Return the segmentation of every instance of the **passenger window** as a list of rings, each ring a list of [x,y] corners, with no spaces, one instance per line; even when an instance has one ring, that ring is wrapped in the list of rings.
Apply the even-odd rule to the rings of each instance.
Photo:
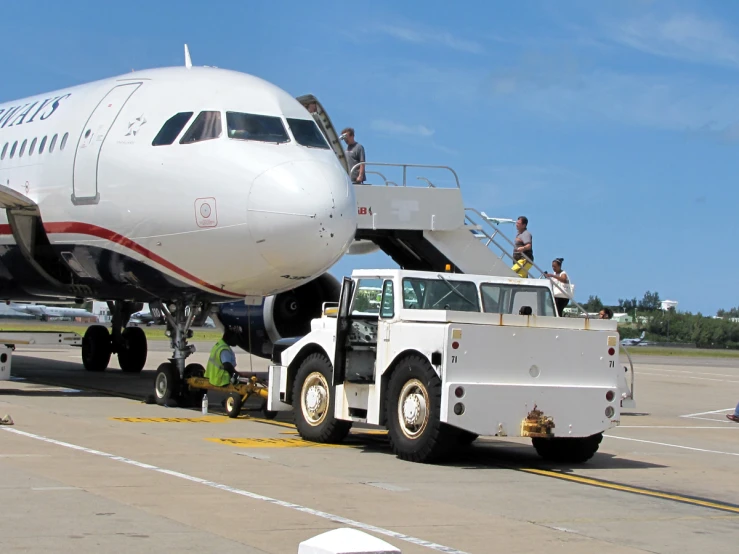
[[[423,281],[416,280],[410,281],[404,278],[403,285],[403,305],[404,309],[420,309],[420,299],[423,298],[425,285]]]
[[[43,154],[47,140],[47,138],[48,137],[44,136],[39,146],[39,154]]]
[[[504,293],[502,287],[494,285],[483,285],[481,288],[481,292],[483,307],[483,311],[487,313],[509,313],[505,310]]]
[[[199,114],[180,141],[180,144],[190,144],[203,141],[215,139],[221,136],[222,129],[221,122],[221,113],[216,111],[204,111]]]
[[[233,112],[226,112],[227,119],[228,137],[232,139],[243,140],[248,140],[275,143],[286,143],[290,140],[281,118],[276,116],[259,115],[253,114]]]
[[[185,126],[190,120],[194,112],[181,112],[176,114],[166,121],[152,142],[152,146],[167,145],[171,145],[176,139]]]
[[[18,143],[16,140],[13,144],[13,145],[10,152],[10,158],[11,160],[14,156],[18,145]]]
[[[33,155],[35,150],[35,147],[37,142],[37,138],[34,138],[31,143],[29,151],[29,156]]]
[[[366,278],[359,279],[354,298],[351,315],[379,315],[380,307],[380,300],[382,288],[382,281],[378,278]]]
[[[531,307],[532,315],[543,316],[554,316],[554,305],[552,296],[549,289],[545,287],[490,284],[484,284],[480,286],[483,305],[483,309],[485,313],[519,314],[522,307]]]
[[[68,133],[65,133],[61,141],[60,146],[60,151],[64,149],[67,142],[68,137]]]
[[[537,295],[535,291],[518,291],[513,294],[512,312],[510,313],[517,314],[520,312],[522,307],[529,306],[533,314],[540,316],[538,308]]]
[[[476,286],[471,282],[443,279],[432,279],[406,278],[404,282],[404,307],[428,310],[443,310],[473,312],[480,312],[479,301]],[[414,305],[410,305],[412,296],[415,300]]]
[[[27,142],[28,141],[24,139],[21,145],[21,147],[19,153],[19,157],[22,157],[24,154],[26,148]]]
[[[57,140],[58,136],[59,135],[55,134],[52,139],[50,143],[48,151],[50,152],[48,153],[52,153],[55,147]]]
[[[392,280],[385,280],[383,287],[381,310],[380,317],[389,319],[394,317],[394,305],[393,282]]]
[[[4,160],[8,151],[9,143],[5,143],[1,153],[0,156],[0,160]]]
[[[288,118],[287,121],[294,136],[296,141],[303,146],[325,149],[330,149],[323,135],[316,124],[314,120],[292,119]]]

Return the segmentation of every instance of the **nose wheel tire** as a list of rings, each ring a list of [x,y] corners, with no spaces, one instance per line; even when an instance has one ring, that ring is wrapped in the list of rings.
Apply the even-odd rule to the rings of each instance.
[[[162,363],[157,370],[155,380],[155,400],[157,404],[164,406],[176,406],[180,388],[180,382],[179,373],[176,367],[170,363]]]
[[[227,396],[225,403],[225,409],[228,417],[232,418],[236,418],[240,413],[243,403],[241,395],[237,393],[233,392]]]
[[[299,368],[294,382],[293,393],[293,406],[296,427],[301,437],[306,440],[324,443],[334,443],[341,442],[347,435],[351,427],[351,422],[336,419],[334,415],[335,399],[335,388],[331,385],[332,377],[332,368],[330,362],[324,354],[312,354],[303,361]]]
[[[118,358],[119,364],[123,372],[130,373],[139,373],[143,369],[146,362],[148,350],[147,343],[147,338],[143,329],[136,327],[126,327],[123,331],[121,337],[121,345],[118,352]]]
[[[203,391],[199,389],[192,389],[183,381],[179,402],[182,407],[199,407],[202,401]],[[189,377],[203,377],[205,372],[204,368],[201,364],[195,363],[191,363],[186,366],[184,372],[184,379],[186,382]]]
[[[83,337],[82,344],[82,360],[86,371],[101,372],[106,370],[108,366],[112,352],[111,337],[106,327],[98,325],[89,326]]]
[[[390,443],[394,452],[399,458],[409,461],[425,463],[441,459],[449,450],[457,437],[454,429],[440,421],[441,405],[441,381],[427,360],[418,356],[409,356],[399,361],[390,378],[385,404]]]

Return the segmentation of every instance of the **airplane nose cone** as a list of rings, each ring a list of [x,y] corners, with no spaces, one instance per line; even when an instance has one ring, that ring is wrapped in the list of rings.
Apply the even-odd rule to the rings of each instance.
[[[254,241],[260,254],[281,277],[292,280],[304,279],[327,270],[343,255],[353,239],[356,229],[356,202],[353,188],[345,172],[337,165],[314,161],[293,161],[276,166],[255,179],[248,199],[249,227]]]

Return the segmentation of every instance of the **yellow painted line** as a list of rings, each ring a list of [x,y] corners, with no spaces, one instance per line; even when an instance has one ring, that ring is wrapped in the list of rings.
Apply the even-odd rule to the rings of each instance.
[[[739,514],[739,506],[714,501],[695,498],[638,487],[631,486],[553,471],[529,468],[511,468],[524,472],[593,486],[603,488],[680,502],[693,505],[715,509],[729,512]]]
[[[292,429],[296,429],[295,425],[290,423],[272,420],[264,418],[258,418],[247,415],[242,419],[244,419],[261,423],[264,423],[276,426],[288,428]],[[241,420],[241,417],[237,418]]]
[[[351,448],[354,446],[346,444],[331,444],[310,442],[299,438],[206,438],[207,441],[243,448],[341,448]]]
[[[117,421],[135,423],[223,423],[228,422],[230,418],[223,416],[204,416],[196,418],[178,417],[113,417],[109,419]]]

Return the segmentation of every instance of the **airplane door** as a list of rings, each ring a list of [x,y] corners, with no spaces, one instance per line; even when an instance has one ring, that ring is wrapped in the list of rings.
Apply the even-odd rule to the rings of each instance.
[[[99,202],[98,183],[98,165],[100,152],[109,131],[126,102],[142,83],[138,82],[119,85],[110,90],[94,110],[87,122],[78,141],[74,162],[72,199],[74,204],[93,204]]]

